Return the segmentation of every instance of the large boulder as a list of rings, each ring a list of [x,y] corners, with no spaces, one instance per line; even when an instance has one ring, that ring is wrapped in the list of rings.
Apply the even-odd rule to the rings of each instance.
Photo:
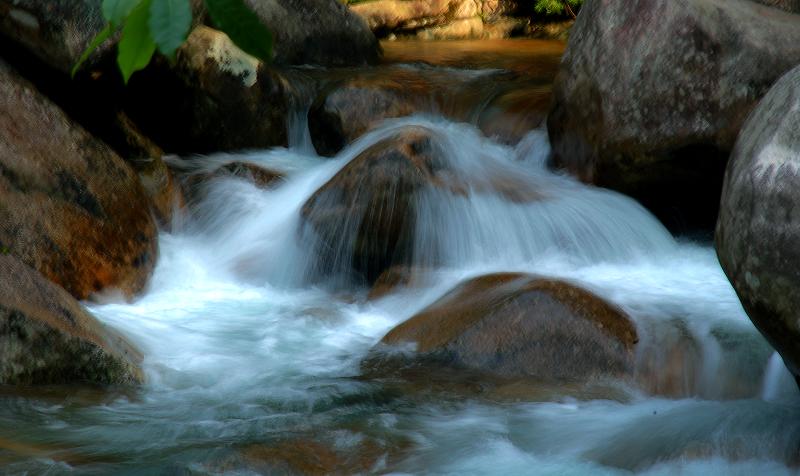
[[[117,289],[130,298],[143,289],[154,266],[157,255],[157,235],[148,200],[134,171],[103,143],[93,138],[0,60],[0,247],[21,260],[80,299],[109,287]]]
[[[663,219],[674,218],[689,225],[711,225],[715,219],[724,166],[745,118],[778,77],[800,62],[800,16],[744,0],[590,0],[583,4],[554,86],[554,104],[548,122],[554,162],[588,182],[619,190],[639,199]]]
[[[416,216],[415,209],[415,194],[426,186],[442,186],[439,173],[445,166],[430,134],[425,128],[409,127],[365,150],[311,196],[301,210],[305,230],[311,231],[318,239],[318,261],[322,273],[355,273],[355,279],[373,283],[383,271],[395,265],[411,264]]]
[[[430,306],[390,331],[362,366],[366,373],[379,375],[416,368],[431,368],[458,369],[471,373],[503,378],[531,378],[548,381],[583,381],[597,377],[630,377],[633,371],[635,346],[638,341],[636,327],[624,312],[588,291],[566,282],[522,274],[494,274],[471,279],[461,284]]]
[[[59,384],[81,382],[108,384],[127,384],[141,382],[143,377],[140,366],[142,356],[121,337],[105,327],[89,314],[65,291],[47,280],[37,272],[12,256],[0,254],[0,316],[0,384]]]
[[[800,377],[800,321],[796,312],[800,307],[800,194],[800,67],[792,70],[778,81],[755,109],[745,125],[736,144],[726,173],[716,237],[716,247],[721,264],[754,324],[781,355],[794,376]]]
[[[280,65],[295,65],[312,64],[326,66],[353,66],[377,62],[380,56],[380,45],[363,20],[348,9],[344,3],[338,0],[247,0],[247,2],[273,34],[274,40],[274,63]]]

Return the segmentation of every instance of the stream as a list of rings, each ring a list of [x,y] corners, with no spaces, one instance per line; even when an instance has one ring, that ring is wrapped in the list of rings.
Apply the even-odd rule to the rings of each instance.
[[[387,121],[330,159],[316,156],[301,113],[291,128],[291,147],[184,159],[185,168],[195,171],[212,170],[231,161],[247,162],[281,172],[286,177],[279,185],[263,189],[245,178],[224,175],[208,181],[191,210],[160,236],[160,258],[147,292],[133,303],[90,303],[87,307],[105,324],[119,331],[143,352],[147,383],[140,389],[51,388],[0,393],[0,474],[155,474],[220,475],[307,473],[606,475],[797,474],[800,463],[800,396],[788,371],[748,319],[718,263],[712,243],[673,235],[635,201],[614,192],[590,187],[547,169],[547,131],[532,129],[516,146],[493,141],[472,125],[429,113]],[[558,277],[580,285],[626,310],[640,330],[634,379],[595,386],[538,387],[530,383],[486,388],[388,383],[361,378],[360,361],[389,330],[433,302],[465,278],[509,270]],[[447,161],[473,193],[462,195],[434,189],[419,195],[413,254],[425,270],[422,279],[376,300],[366,300],[367,288],[343,286],[342,270],[319,271],[314,261],[315,236],[302,232],[300,209],[315,191],[364,150],[412,125],[430,132]],[[530,202],[513,199],[496,184],[511,181],[546,198]],[[341,242],[353,239],[345,230]]]

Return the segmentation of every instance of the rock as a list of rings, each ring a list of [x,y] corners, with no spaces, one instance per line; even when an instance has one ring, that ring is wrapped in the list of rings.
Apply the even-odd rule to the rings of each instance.
[[[398,70],[397,75],[380,78],[361,77],[335,83],[322,92],[309,111],[309,128],[314,146],[320,155],[332,156],[386,119],[407,116],[430,108],[422,104],[431,95],[426,83],[418,80],[406,81],[408,74]]]
[[[754,324],[781,355],[796,378],[800,378],[800,322],[797,318],[797,310],[800,306],[800,249],[797,245],[800,240],[800,195],[800,126],[800,68],[795,68],[780,79],[758,105],[745,124],[734,149],[726,173],[716,234],[716,249],[722,266]]]
[[[482,19],[478,17],[456,20],[443,26],[437,26],[421,30],[417,34],[417,38],[428,40],[446,40],[469,39],[482,38],[484,31],[484,27]]]
[[[368,64],[378,62],[380,55],[380,44],[361,18],[352,12],[340,0],[247,0],[247,2],[273,34],[274,63],[280,65],[295,65],[312,64],[326,66],[351,66]]]
[[[488,39],[503,39],[515,36],[519,36],[523,34],[528,26],[529,20],[522,18],[499,17],[491,21],[484,23],[482,37]]]
[[[442,39],[481,38],[483,31],[483,19],[494,19],[504,13],[511,13],[517,4],[509,1],[485,0],[378,0],[353,4],[350,8],[365,20],[371,30],[381,37],[391,34],[414,34],[423,39]]]
[[[89,314],[66,292],[14,257],[0,254],[0,316],[0,385],[61,384],[83,382],[106,384],[128,384],[141,382],[143,377],[140,367],[141,355],[119,336],[105,327]]]
[[[332,156],[386,120],[416,114],[439,114],[459,122],[471,122],[481,129],[485,135],[507,143],[516,143],[528,132],[539,127],[546,117],[552,96],[549,87],[519,74],[505,73],[477,77],[430,68],[386,67],[378,71],[362,74],[355,78],[335,81],[321,92],[309,111],[309,128],[314,146],[320,155]]]
[[[800,0],[752,0],[758,3],[782,9],[791,12],[796,13],[800,13]]]
[[[240,50],[225,34],[207,27],[198,27],[192,32],[187,41],[177,52],[177,60],[173,66],[163,62],[133,77],[129,87],[126,109],[133,120],[143,128],[144,133],[169,150],[183,155],[193,153],[208,153],[253,148],[265,148],[287,144],[287,121],[290,99],[287,85],[279,74]]]
[[[69,72],[94,37],[106,26],[101,11],[101,2],[96,0],[0,0],[0,32],[21,44],[46,63],[64,73]],[[102,51],[109,51],[114,42],[108,41],[103,46]],[[98,57],[99,53],[93,56]]]
[[[554,88],[554,105],[548,120],[554,164],[572,172],[584,181],[619,190],[640,200],[663,219],[690,225],[711,226],[716,215],[724,165],[745,118],[776,79],[800,61],[800,17],[744,0],[693,0],[657,1],[587,0],[574,27]]]
[[[628,377],[633,371],[635,345],[638,341],[636,328],[624,312],[591,293],[566,282],[521,274],[494,274],[471,279],[459,285],[432,305],[390,331],[362,367],[369,374],[380,374],[395,368],[433,367],[454,368],[491,377],[510,378],[523,377],[554,381],[578,381],[603,376]],[[413,354],[402,351],[384,353],[387,348],[413,346]]]
[[[412,286],[418,287],[423,278],[425,270],[421,268],[415,268],[407,266],[397,266],[384,270],[376,280],[369,292],[367,298],[369,300],[378,300],[394,292],[399,288]]]
[[[218,177],[228,175],[244,178],[250,180],[260,188],[268,188],[283,180],[285,176],[279,172],[261,167],[251,163],[236,161],[227,164],[219,168],[213,175]]]
[[[84,51],[99,32],[104,28],[106,23],[102,13],[100,0],[0,0],[0,32],[38,57],[46,64],[63,73],[69,73]],[[112,50],[116,40],[112,38],[104,43],[90,58],[90,62],[95,62]],[[191,0],[193,10],[197,18],[202,16],[202,0]]]
[[[81,300],[108,287],[117,289],[130,298],[143,289],[154,266],[157,255],[156,227],[149,212],[148,200],[133,170],[104,144],[94,139],[6,65],[0,61],[0,246]]]
[[[437,24],[444,20],[444,16],[450,9],[451,0],[413,0],[409,1],[399,0],[374,0],[376,1],[363,2],[355,4],[350,7],[353,12],[363,18],[372,31],[378,33],[400,30],[412,30],[424,25]]]
[[[372,284],[384,270],[396,265],[411,264],[413,235],[415,223],[414,194],[426,186],[444,186],[443,179],[439,173],[444,165],[429,131],[420,127],[408,127],[394,137],[387,138],[364,151],[311,196],[301,209],[304,230],[313,232],[320,241],[318,260],[322,273],[355,273],[357,278]]]

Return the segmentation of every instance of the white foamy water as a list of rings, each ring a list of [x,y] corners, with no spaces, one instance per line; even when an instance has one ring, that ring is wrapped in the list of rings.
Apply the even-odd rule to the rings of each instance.
[[[296,439],[319,441],[343,455],[356,454],[367,441],[379,450],[362,471],[373,473],[422,474],[648,474],[796,474],[800,444],[800,398],[785,369],[749,321],[718,264],[711,245],[675,241],[659,223],[635,202],[612,192],[590,188],[544,169],[546,139],[541,131],[535,131],[515,149],[490,142],[470,127],[427,118],[406,118],[368,134],[331,161],[309,155],[307,148],[199,158],[184,162],[189,169],[207,172],[234,159],[264,166],[286,174],[283,183],[261,190],[244,178],[222,176],[209,181],[183,226],[160,239],[160,259],[148,292],[134,303],[93,305],[89,309],[104,322],[124,334],[144,352],[147,382],[140,390],[99,398],[57,400],[42,396],[0,396],[0,440],[11,437],[51,450],[4,462],[10,474],[251,474],[257,470],[239,457],[241,448],[253,445],[271,446]],[[571,280],[618,304],[632,316],[640,331],[640,376],[605,397],[575,399],[574,392],[509,401],[471,396],[400,394],[359,378],[359,362],[387,331],[438,298],[463,279],[497,271],[521,271]],[[429,129],[472,192],[466,196],[431,190],[420,193],[414,256],[429,267],[418,288],[401,289],[377,302],[363,301],[364,290],[332,287],[313,273],[314,238],[301,233],[299,210],[311,194],[366,148],[411,124]],[[680,344],[691,358],[681,363],[678,383],[646,377],[647,364],[659,371],[674,365],[670,350]],[[509,199],[495,189],[499,180],[536,190],[547,199],[527,203]]]

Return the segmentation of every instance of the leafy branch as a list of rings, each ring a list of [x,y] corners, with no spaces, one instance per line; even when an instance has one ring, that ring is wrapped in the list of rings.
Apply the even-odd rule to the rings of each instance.
[[[190,0],[103,0],[102,12],[107,24],[90,43],[72,69],[73,77],[94,51],[108,39],[121,30],[121,36],[117,49],[117,63],[126,84],[132,74],[146,67],[157,50],[166,57],[174,58],[176,50],[187,40],[192,24],[192,13]],[[214,25],[227,34],[236,45],[244,51],[266,62],[272,58],[272,35],[255,14],[242,0],[204,0],[205,7]]]

